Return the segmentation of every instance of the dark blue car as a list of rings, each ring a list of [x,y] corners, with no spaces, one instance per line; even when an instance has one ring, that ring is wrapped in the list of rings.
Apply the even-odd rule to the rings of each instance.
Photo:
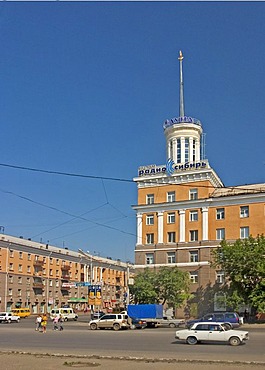
[[[230,324],[232,328],[235,328],[240,326],[241,324],[240,319],[238,314],[234,312],[219,312],[217,313],[211,313],[207,314],[200,318],[194,320],[190,320],[186,322],[188,328],[189,327],[195,323],[203,321],[207,321],[222,322]]]

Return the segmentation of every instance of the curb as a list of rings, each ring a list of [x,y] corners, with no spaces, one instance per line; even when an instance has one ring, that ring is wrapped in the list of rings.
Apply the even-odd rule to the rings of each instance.
[[[208,364],[233,365],[231,364],[238,365],[246,365],[265,366],[265,362],[255,361],[239,361],[217,360],[203,360],[195,359],[197,360],[189,359],[185,359],[163,358],[152,358],[125,356],[115,356],[93,355],[86,355],[66,354],[54,353],[56,354],[48,353],[36,353],[21,351],[0,351],[0,356],[1,354],[14,355],[26,355],[40,357],[38,356],[45,357],[59,357],[63,359],[70,359],[74,358],[83,359],[91,359],[119,361],[130,361],[134,362],[155,363],[171,363]]]

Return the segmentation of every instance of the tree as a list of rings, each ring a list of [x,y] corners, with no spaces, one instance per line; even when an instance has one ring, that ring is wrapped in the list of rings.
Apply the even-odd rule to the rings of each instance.
[[[250,304],[260,312],[265,312],[265,239],[263,235],[256,238],[251,237],[244,239],[240,239],[233,243],[222,241],[220,246],[217,250],[213,251],[213,255],[214,261],[213,265],[222,269],[228,281],[229,288],[231,295],[231,299],[227,298],[227,303],[231,305],[233,301],[243,302],[247,304]]]
[[[171,306],[176,307],[180,307],[186,300],[190,298],[189,289],[190,284],[189,273],[181,271],[176,267],[163,267],[156,271],[152,271],[147,267],[143,272],[138,274],[135,278],[134,285],[130,287],[130,291],[134,296],[135,303],[159,303],[163,304],[167,303]]]

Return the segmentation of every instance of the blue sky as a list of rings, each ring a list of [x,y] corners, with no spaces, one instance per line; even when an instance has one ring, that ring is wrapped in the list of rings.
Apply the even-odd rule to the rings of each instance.
[[[264,182],[265,160],[264,150],[265,84],[264,66],[265,62],[265,3],[260,2],[55,2],[0,2],[0,9],[0,97],[1,144],[0,149],[0,225],[5,228],[5,233],[74,249],[80,248],[104,256],[133,261],[136,238],[135,214],[130,205],[137,204],[137,187],[131,180],[136,177],[139,165],[164,164],[167,160],[163,128],[164,120],[178,116],[179,96],[178,52],[182,49],[184,56],[184,79],[185,113],[201,120],[206,137],[206,157],[226,186]],[[93,176],[98,179],[63,176],[9,168],[2,164]],[[130,180],[126,181],[110,181],[100,177]]]

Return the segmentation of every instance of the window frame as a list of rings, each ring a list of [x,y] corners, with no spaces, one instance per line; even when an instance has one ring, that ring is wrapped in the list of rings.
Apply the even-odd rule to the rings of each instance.
[[[175,212],[170,212],[172,213],[168,213],[167,216],[167,223],[170,224],[174,224],[176,221],[176,216]]]
[[[146,204],[154,204],[154,194],[147,194],[146,197]]]
[[[174,252],[167,252],[167,263],[170,264],[176,263],[176,253]]]
[[[198,200],[198,188],[193,188],[189,190],[189,200]]]
[[[176,200],[176,192],[174,191],[171,191],[167,192],[167,202],[170,203],[175,202]]]
[[[147,214],[146,217],[146,225],[150,226],[154,225],[154,214]]]
[[[240,218],[248,218],[249,216],[249,206],[240,206]]]
[[[190,230],[189,232],[190,236],[189,234],[190,238],[190,242],[194,242],[199,240],[198,231],[199,230]]]
[[[190,213],[190,222],[194,222],[198,221],[199,217],[198,210],[192,210],[188,213]]]
[[[154,264],[154,253],[146,253],[145,256],[145,264],[148,265]]]
[[[190,250],[189,253],[189,262],[194,263],[198,263],[199,261],[199,250]]]
[[[216,240],[224,240],[225,238],[225,228],[217,228],[216,231]],[[220,233],[222,235],[217,235]]]
[[[146,244],[154,244],[154,233],[147,233],[146,236]]]
[[[249,226],[242,226],[244,227],[240,227],[240,239],[247,239],[249,236],[250,235],[249,230]],[[243,231],[244,235],[243,237],[242,233]],[[247,230],[247,234],[246,232]]]
[[[224,220],[225,218],[225,208],[223,207],[219,208],[216,208],[216,220]]]
[[[168,243],[176,243],[176,232],[174,231],[169,231],[171,232],[167,232],[167,239]]]

